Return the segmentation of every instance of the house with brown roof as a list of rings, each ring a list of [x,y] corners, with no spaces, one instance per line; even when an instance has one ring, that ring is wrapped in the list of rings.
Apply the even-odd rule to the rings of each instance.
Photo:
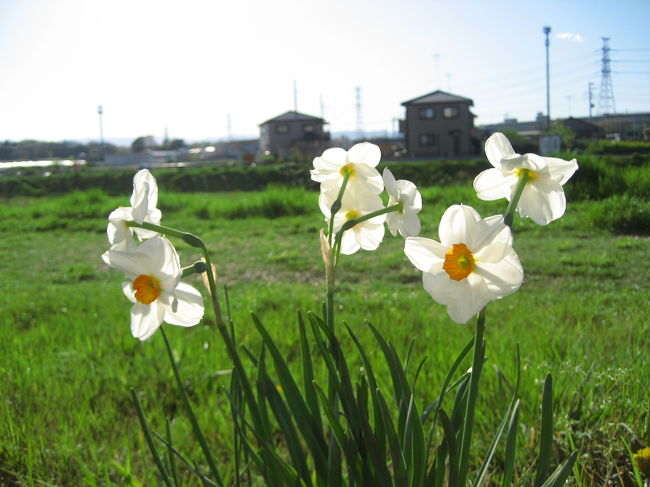
[[[472,140],[472,134],[474,130],[474,115],[470,110],[474,100],[438,90],[401,103],[406,109],[405,119],[400,121],[400,132],[404,134],[407,153],[410,157],[451,157],[472,155],[477,153],[476,145]]]
[[[260,124],[260,139],[259,148],[261,156],[272,155],[277,158],[288,159],[293,153],[297,151],[304,155],[317,154],[330,139],[330,134],[324,129],[327,123],[324,119],[294,111],[289,111],[283,114],[268,120]]]

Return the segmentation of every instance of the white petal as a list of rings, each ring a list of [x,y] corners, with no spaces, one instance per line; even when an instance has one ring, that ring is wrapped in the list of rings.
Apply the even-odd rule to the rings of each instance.
[[[473,238],[467,243],[476,257],[482,256],[486,253],[485,257],[479,257],[489,259],[485,247],[494,245],[497,242],[510,247],[512,246],[512,233],[508,226],[505,226],[503,215],[495,215],[477,222],[476,231],[472,236]]]
[[[481,220],[480,214],[470,206],[462,205],[453,205],[446,210],[441,219],[439,226],[439,232],[440,242],[444,245],[448,247],[454,244],[464,243],[468,245],[473,239],[474,232],[476,231],[477,222]]]
[[[569,161],[557,158],[543,157],[546,163],[548,168],[549,177],[554,181],[563,186],[578,168],[578,165],[576,159]]]
[[[133,279],[141,274],[151,274],[151,270],[150,260],[148,256],[140,254],[135,251],[131,251],[109,250],[102,255],[102,258],[107,265],[123,272],[130,278]]]
[[[165,311],[163,305],[162,307],[155,301],[148,305],[139,302],[134,305],[131,310],[131,331],[133,336],[143,341],[151,337],[159,327],[162,322]]]
[[[355,164],[354,171],[354,177],[350,178],[347,186],[346,191],[349,189],[353,191],[364,191],[379,195],[384,189],[384,182],[378,171],[373,167],[361,164]]]
[[[198,290],[186,283],[180,282],[173,293],[176,300],[176,308],[174,312],[173,305],[165,309],[164,321],[170,324],[181,326],[193,326],[199,323],[204,313],[204,308],[203,299]]]
[[[341,253],[345,255],[350,255],[356,253],[361,247],[360,243],[358,242],[356,232],[349,230],[343,233],[341,241]]]
[[[347,152],[347,162],[351,162],[357,164],[364,164],[372,167],[376,167],[380,160],[381,154],[379,147],[376,145],[368,142],[364,142],[355,145]]]
[[[479,199],[489,201],[505,198],[510,199],[513,185],[518,181],[515,175],[504,175],[501,169],[491,168],[482,172],[474,178],[473,186]]]
[[[490,300],[490,296],[486,283],[481,279],[475,279],[473,283],[469,278],[458,281],[458,286],[456,299],[447,304],[447,309],[448,313],[452,319],[458,323],[465,323],[474,317]]]
[[[484,278],[490,292],[491,299],[498,299],[508,295],[516,291],[522,285],[524,274],[522,266],[514,250],[510,249],[504,258],[498,262],[493,263],[477,262],[475,267],[474,272]]]
[[[401,225],[401,216],[397,212],[394,212],[386,214],[386,224],[390,232],[394,236],[396,236],[398,232]]]
[[[545,225],[558,218],[563,215],[566,207],[566,202],[563,190],[559,184],[555,183],[555,187],[553,187],[553,182],[548,180],[544,182],[538,180],[526,185],[518,205],[518,211],[522,217],[528,217],[540,225]]]
[[[158,194],[158,190],[156,180],[147,169],[141,169],[134,177],[133,183],[134,187],[133,193],[131,197],[131,205],[133,209],[133,217],[136,222],[142,223],[150,210],[156,207]]]
[[[397,184],[399,199],[404,205],[404,207],[417,212],[421,211],[422,203],[421,195],[417,189],[416,185],[410,181],[406,180],[398,180]]]
[[[362,224],[362,228],[358,231],[358,236],[357,238],[362,249],[371,251],[377,249],[383,239],[385,232],[383,222],[376,224],[370,220]]]
[[[405,245],[404,252],[413,265],[418,269],[424,272],[431,272],[440,270],[444,261],[446,252],[450,249],[443,246],[438,242],[431,239],[419,237],[408,237],[405,241]]]
[[[496,168],[501,168],[501,161],[504,157],[516,154],[513,149],[511,144],[505,135],[497,132],[491,135],[487,140],[485,144],[485,149],[486,155],[490,163]]]
[[[137,301],[135,297],[135,292],[132,285],[133,281],[122,282],[122,288],[123,292],[128,299],[133,303],[137,303]]]
[[[182,272],[179,257],[172,243],[167,238],[161,237],[157,237],[144,241],[138,248],[138,252],[150,256],[152,260],[152,264],[153,268],[151,273],[156,275],[160,279],[163,289],[171,291],[164,283],[165,278],[172,278],[176,280],[173,286],[178,282],[177,280]]]
[[[315,169],[323,171],[337,171],[346,164],[347,152],[341,148],[331,148],[324,151],[320,157],[316,157],[313,161],[313,165]]]
[[[402,224],[400,230],[400,234],[404,237],[410,237],[419,235],[421,228],[420,220],[416,213],[410,212],[405,212],[402,218]]]
[[[398,191],[397,182],[394,177],[391,171],[387,168],[385,168],[382,174],[383,178],[384,185],[387,192],[390,196],[396,200],[398,199]]]

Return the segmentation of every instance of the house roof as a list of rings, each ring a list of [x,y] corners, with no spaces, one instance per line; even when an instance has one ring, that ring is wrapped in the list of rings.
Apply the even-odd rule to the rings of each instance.
[[[473,104],[473,100],[446,92],[439,90],[435,91],[410,100],[403,102],[402,106],[422,104],[443,103],[457,102]]]
[[[260,125],[264,125],[271,122],[288,121],[297,121],[295,120],[304,121],[312,121],[316,122],[325,123],[324,119],[320,118],[294,111],[288,111],[283,114],[272,118],[260,124]]]
[[[596,125],[588,122],[584,120],[571,117],[561,121],[566,126],[574,130],[591,130],[598,131],[601,129]]]

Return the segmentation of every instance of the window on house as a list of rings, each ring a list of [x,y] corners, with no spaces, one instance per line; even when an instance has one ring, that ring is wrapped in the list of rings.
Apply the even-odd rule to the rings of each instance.
[[[288,124],[278,124],[276,127],[276,133],[281,134],[285,134],[289,132],[289,128]]]
[[[458,107],[444,107],[443,112],[444,119],[445,118],[454,118],[458,116],[459,115],[459,111]]]
[[[425,133],[423,134],[419,134],[419,145],[422,146],[434,146],[435,144],[435,138],[434,134],[429,133]]]
[[[419,119],[434,119],[435,117],[435,108],[431,107],[421,107],[423,108],[419,108],[418,113]]]
[[[307,124],[302,127],[304,133],[312,133],[315,131],[315,127],[314,126],[310,124]]]

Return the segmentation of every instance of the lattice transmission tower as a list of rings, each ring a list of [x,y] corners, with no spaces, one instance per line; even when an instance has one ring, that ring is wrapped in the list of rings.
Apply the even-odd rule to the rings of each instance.
[[[362,110],[361,89],[360,85],[355,88],[356,98],[356,124],[357,138],[361,140],[364,136],[363,125]]]
[[[616,113],[614,95],[611,77],[610,56],[610,51],[609,42],[610,38],[606,37],[602,37],[603,42],[602,53],[602,58],[601,77],[599,99],[599,112],[604,115]]]

